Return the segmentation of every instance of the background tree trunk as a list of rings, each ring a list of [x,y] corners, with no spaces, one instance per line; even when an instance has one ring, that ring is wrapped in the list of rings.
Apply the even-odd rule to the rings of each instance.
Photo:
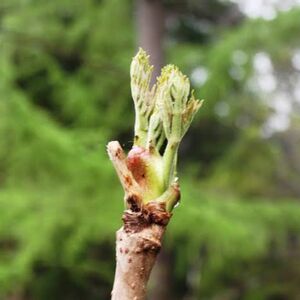
[[[158,300],[173,299],[172,286],[172,275],[173,271],[172,264],[172,260],[168,251],[162,248],[159,254],[150,277],[148,298],[151,300]]]
[[[161,0],[137,0],[136,2],[137,34],[138,38],[137,42],[138,46],[143,48],[150,56],[150,61],[153,66],[154,64],[154,69],[152,81],[152,85],[154,83],[157,76],[159,76],[161,68],[163,67],[164,61],[163,41],[165,24],[165,17],[163,4]]]
[[[165,12],[163,4],[161,0],[136,0],[136,13],[137,35],[138,36],[137,45],[145,50],[150,56],[150,61],[154,68],[152,80],[152,85],[156,79],[160,74],[160,71],[164,64],[164,55],[163,42],[165,31]],[[170,293],[170,278],[169,278],[171,266],[166,252],[163,248],[159,254],[159,255],[150,279],[149,299],[158,300],[169,299]]]

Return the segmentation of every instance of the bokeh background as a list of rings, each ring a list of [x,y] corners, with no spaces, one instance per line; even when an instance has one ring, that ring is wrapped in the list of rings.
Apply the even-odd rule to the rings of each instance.
[[[176,63],[190,78],[197,97],[207,99],[181,146],[179,171],[182,187],[182,200],[169,226],[162,251],[150,281],[149,300],[203,299],[224,300],[247,299],[300,300],[300,9],[300,2],[291,0],[74,0],[0,0],[0,300],[62,300],[109,299],[114,273],[114,232],[120,227],[123,207],[123,192],[104,149],[108,141],[118,139],[128,151],[132,144],[133,110],[129,82],[129,64],[139,45],[151,54],[156,76],[162,64]]]

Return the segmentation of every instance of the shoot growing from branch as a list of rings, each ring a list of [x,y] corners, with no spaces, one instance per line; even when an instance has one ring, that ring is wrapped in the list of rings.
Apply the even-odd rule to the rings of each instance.
[[[117,232],[116,252],[117,256],[117,262],[112,300],[120,300],[145,299],[145,288],[152,268],[161,245],[161,241],[166,227],[172,214],[171,211],[179,200],[180,196],[179,183],[176,174],[176,167],[179,144],[187,131],[196,113],[203,103],[195,98],[193,92],[190,92],[190,83],[187,77],[181,73],[177,67],[170,65],[163,68],[155,85],[151,89],[150,85],[153,67],[149,62],[149,56],[141,48],[132,61],[130,71],[132,96],[135,110],[134,145],[126,156],[118,141],[113,141],[108,144],[108,152],[125,192],[125,203],[126,209],[123,215],[124,226]]]

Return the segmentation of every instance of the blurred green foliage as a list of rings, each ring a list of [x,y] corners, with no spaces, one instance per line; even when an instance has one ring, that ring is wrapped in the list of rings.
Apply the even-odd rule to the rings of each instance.
[[[129,88],[129,62],[135,51],[131,1],[108,0],[96,1],[29,1],[3,0],[0,5],[0,55],[1,59],[0,80],[0,299],[16,296],[26,299],[108,299],[114,272],[114,233],[121,224],[122,191],[105,152],[105,145],[109,139],[124,137],[121,142],[129,143],[127,139],[133,124],[133,112]],[[266,140],[258,133],[270,110],[257,99],[258,95],[247,90],[247,80],[253,73],[250,57],[258,51],[267,51],[278,66],[285,65],[293,49],[299,46],[300,11],[292,10],[271,21],[247,21],[239,28],[220,34],[220,38],[203,46],[187,42],[168,48],[168,59],[190,73],[199,63],[209,70],[208,80],[196,93],[207,100],[182,150],[181,158],[185,166],[181,173],[183,200],[170,224],[165,243],[175,269],[172,280],[174,287],[173,299],[182,299],[185,293],[201,295],[203,299],[271,299],[296,299],[299,294],[299,255],[300,203],[291,199],[294,194],[282,187],[282,178],[297,182],[298,171],[286,167],[279,137]],[[237,49],[246,53],[245,74],[242,80],[235,79],[227,74],[232,66],[232,55]],[[229,105],[231,112],[224,117],[217,116],[214,108],[221,100]],[[247,117],[247,126],[237,126],[237,118]]]

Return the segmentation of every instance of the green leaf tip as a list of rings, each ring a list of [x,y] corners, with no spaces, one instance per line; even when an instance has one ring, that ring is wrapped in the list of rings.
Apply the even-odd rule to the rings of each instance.
[[[201,106],[203,101],[200,101],[195,98],[193,91],[190,94],[190,82],[187,76],[182,73],[176,65],[167,65],[161,70],[161,74],[157,79],[156,83],[150,90],[150,84],[153,68],[149,61],[149,55],[140,47],[138,52],[132,61],[130,70],[131,80],[131,88],[132,96],[134,101],[136,117],[135,124],[135,130],[136,144],[145,147],[151,139],[151,136],[147,138],[148,131],[150,127],[151,120],[157,122],[158,118],[163,126],[163,133],[168,140],[179,142],[187,131],[191,123],[194,116]],[[150,135],[153,135],[153,126],[151,126]],[[158,114],[155,118],[151,118],[151,116]],[[159,135],[157,131],[155,135]]]
[[[155,104],[152,100],[152,95],[149,85],[150,87],[151,76],[152,78],[153,66],[149,62],[149,57],[144,50],[140,48],[136,56],[132,60],[130,69],[131,85],[131,89],[132,97],[134,102],[136,119],[135,117],[135,131],[136,143],[141,144],[145,144],[147,137],[147,132],[149,125],[149,119],[152,112]]]

